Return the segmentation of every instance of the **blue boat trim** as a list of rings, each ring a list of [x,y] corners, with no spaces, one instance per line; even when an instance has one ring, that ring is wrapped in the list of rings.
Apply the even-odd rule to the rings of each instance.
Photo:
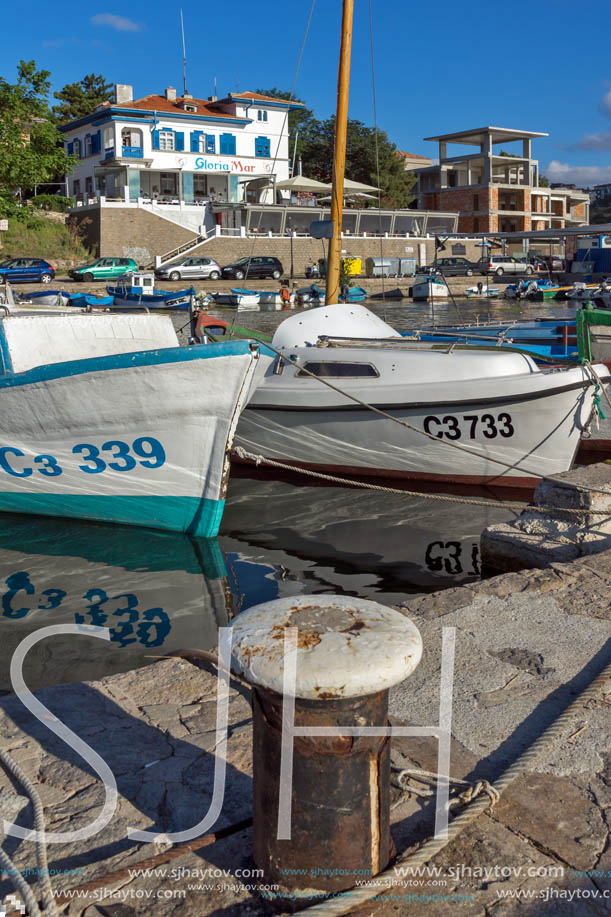
[[[181,496],[137,496],[0,492],[0,511],[89,520],[147,527],[182,532],[199,537],[212,537],[218,534],[225,501]]]
[[[128,368],[189,362],[195,360],[246,354],[250,352],[251,344],[250,340],[236,340],[217,344],[195,345],[188,347],[177,347],[102,356],[43,365],[14,375],[6,375],[0,379],[0,388],[5,388],[25,385],[94,372],[102,372]],[[6,343],[4,329],[0,322],[0,344],[3,354]]]

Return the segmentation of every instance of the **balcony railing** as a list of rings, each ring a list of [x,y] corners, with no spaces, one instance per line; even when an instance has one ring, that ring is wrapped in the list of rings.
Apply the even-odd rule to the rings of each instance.
[[[119,156],[122,158],[143,158],[143,147],[127,146],[121,146],[121,153],[116,153],[114,147],[105,148],[105,152],[104,159],[111,159]]]

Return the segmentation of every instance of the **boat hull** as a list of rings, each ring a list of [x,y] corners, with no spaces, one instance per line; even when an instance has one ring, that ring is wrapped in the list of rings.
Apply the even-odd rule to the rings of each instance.
[[[557,372],[479,381],[476,385],[457,382],[452,388],[452,400],[444,400],[416,399],[410,404],[382,404],[377,406],[399,419],[433,435],[432,439],[354,404],[320,405],[320,396],[302,408],[278,404],[262,404],[258,389],[241,417],[236,434],[236,444],[251,453],[312,468],[350,474],[423,479],[469,483],[489,483],[528,486],[542,476],[569,470],[593,409],[593,388],[580,367]],[[496,396],[482,398],[482,392],[499,392]],[[465,447],[467,451],[453,448],[453,443]],[[461,390],[470,396],[461,400]]]
[[[217,534],[224,505],[228,447],[254,371],[255,359],[246,341],[219,345],[168,349],[121,354],[42,366],[1,379],[0,421],[5,446],[0,451],[0,510],[144,526],[207,536]]]

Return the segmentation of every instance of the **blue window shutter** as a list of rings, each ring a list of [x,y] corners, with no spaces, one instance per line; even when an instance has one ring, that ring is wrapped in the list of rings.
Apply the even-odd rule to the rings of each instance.
[[[184,151],[184,132],[175,132],[175,150],[180,151]]]
[[[101,148],[101,132],[98,130],[96,133],[92,134],[92,154],[96,154],[100,152]]]
[[[257,137],[255,141],[255,156],[259,157],[270,158],[270,142],[269,138],[265,137]]]
[[[68,155],[72,155],[73,153],[73,142],[69,142],[67,145],[67,151]]]
[[[215,135],[206,135],[206,153],[216,153],[216,140]]]
[[[155,150],[159,150],[159,137],[160,131],[158,130],[153,130],[152,133],[152,148]]]
[[[234,135],[230,134],[222,134],[220,137],[220,153],[227,155],[235,155],[236,151],[236,139]]]
[[[202,132],[198,131],[192,131],[190,135],[190,152],[199,152],[199,143],[200,137]]]

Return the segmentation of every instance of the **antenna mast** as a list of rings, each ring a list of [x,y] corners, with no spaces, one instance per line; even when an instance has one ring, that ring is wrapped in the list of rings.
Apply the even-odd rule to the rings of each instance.
[[[181,27],[182,36],[183,56],[183,98],[187,93],[186,70],[186,51],[184,30],[183,11],[181,7],[180,11]]]

